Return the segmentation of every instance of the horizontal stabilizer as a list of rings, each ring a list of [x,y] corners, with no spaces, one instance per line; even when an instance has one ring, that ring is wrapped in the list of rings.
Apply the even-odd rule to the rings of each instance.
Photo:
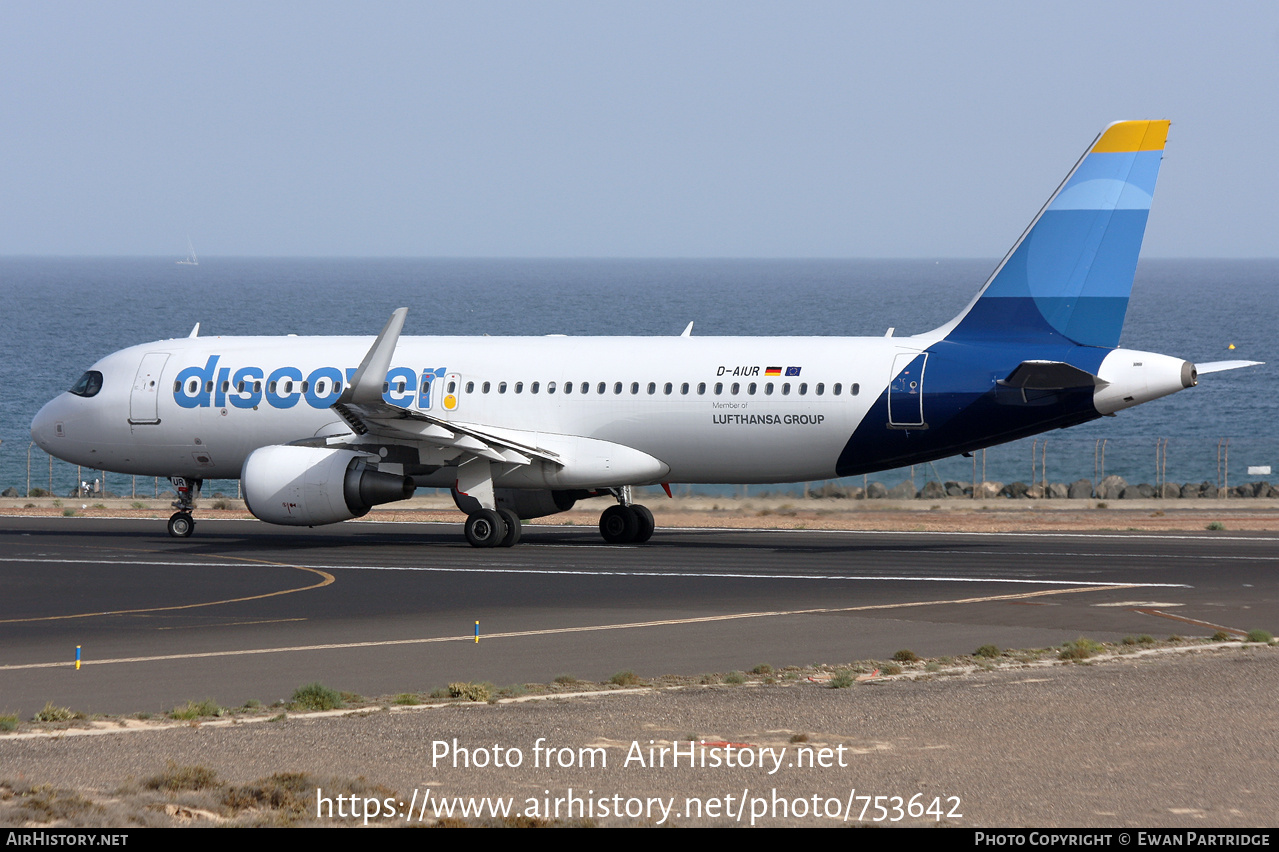
[[[1098,376],[1064,362],[1035,360],[1029,360],[1023,362],[998,384],[1022,389],[1047,390],[1104,386],[1108,383]]]
[[[1245,360],[1231,360],[1227,361],[1221,361],[1196,364],[1197,372],[1200,375],[1237,369],[1247,367],[1260,365],[1265,362],[1260,362]]]

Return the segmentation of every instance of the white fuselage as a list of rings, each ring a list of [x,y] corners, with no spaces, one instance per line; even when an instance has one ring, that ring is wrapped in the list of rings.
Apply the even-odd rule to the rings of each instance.
[[[780,482],[834,477],[837,457],[901,363],[933,342],[928,338],[554,338],[399,338],[383,398],[399,407],[424,411],[451,423],[475,425],[559,452],[573,452],[571,438],[588,438],[632,448],[660,461],[666,472],[644,471],[644,481],[713,482]],[[51,454],[77,463],[123,473],[200,478],[238,478],[246,457],[257,448],[350,432],[329,406],[370,347],[369,337],[207,337],[160,341],[115,352],[92,367],[103,374],[101,391],[88,399],[64,392],[37,416],[32,435]],[[538,486],[517,468],[498,478],[496,484]],[[602,481],[549,483],[568,486],[628,484]],[[422,394],[424,373],[432,380],[429,397]],[[447,406],[445,383],[456,383]],[[452,474],[440,474],[440,485],[452,484]]]

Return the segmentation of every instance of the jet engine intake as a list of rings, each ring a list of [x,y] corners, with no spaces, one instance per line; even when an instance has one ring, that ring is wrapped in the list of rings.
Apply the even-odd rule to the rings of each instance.
[[[380,471],[370,464],[370,456],[355,451],[285,445],[262,447],[249,455],[243,467],[241,477],[245,502],[251,513],[260,520],[278,525],[313,526],[334,523],[365,515],[374,505],[411,498],[416,486],[410,477]]]

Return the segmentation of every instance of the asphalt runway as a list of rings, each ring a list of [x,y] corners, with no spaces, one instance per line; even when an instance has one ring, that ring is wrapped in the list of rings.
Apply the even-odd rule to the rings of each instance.
[[[986,642],[1013,648],[1045,647],[1082,636],[1110,642],[1141,634],[1207,636],[1217,631],[1279,628],[1278,539],[1274,534],[991,534],[662,529],[644,546],[607,547],[592,527],[528,526],[517,548],[477,550],[465,545],[459,524],[352,523],[311,530],[269,527],[255,521],[200,520],[193,539],[170,539],[161,520],[0,517],[0,712],[29,717],[48,701],[88,713],[164,712],[188,700],[211,697],[225,706],[287,698],[297,686],[312,681],[366,695],[428,690],[455,681],[544,682],[563,674],[600,681],[625,668],[650,676],[888,658],[903,647],[925,656],[967,654]],[[81,647],[83,667],[74,668],[75,646]]]

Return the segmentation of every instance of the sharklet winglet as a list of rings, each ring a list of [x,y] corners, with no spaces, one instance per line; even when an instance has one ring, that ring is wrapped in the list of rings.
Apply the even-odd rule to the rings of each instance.
[[[336,404],[365,404],[382,402],[382,385],[384,381],[407,315],[407,307],[401,307],[394,311],[387,323],[365,356],[347,388],[343,391]]]

